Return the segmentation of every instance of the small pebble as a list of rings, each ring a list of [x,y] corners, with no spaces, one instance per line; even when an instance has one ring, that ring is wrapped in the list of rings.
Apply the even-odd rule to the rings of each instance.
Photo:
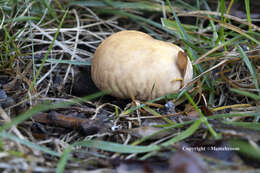
[[[6,99],[7,97],[6,92],[4,90],[0,89],[0,100]]]
[[[175,108],[175,103],[174,105],[173,101],[168,101],[165,105],[165,112],[166,110],[167,114],[176,113]]]

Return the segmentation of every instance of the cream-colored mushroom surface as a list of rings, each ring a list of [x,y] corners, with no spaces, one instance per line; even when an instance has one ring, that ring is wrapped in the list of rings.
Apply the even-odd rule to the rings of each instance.
[[[107,90],[111,92],[110,95],[121,98],[131,98],[132,95],[135,99],[144,100],[149,100],[171,93],[178,91],[181,87],[192,79],[192,65],[189,59],[181,48],[171,43],[154,39],[149,35],[142,32],[131,30],[126,30],[115,33],[108,37],[100,44],[96,50],[92,60],[91,73],[92,78],[97,87],[102,90]]]

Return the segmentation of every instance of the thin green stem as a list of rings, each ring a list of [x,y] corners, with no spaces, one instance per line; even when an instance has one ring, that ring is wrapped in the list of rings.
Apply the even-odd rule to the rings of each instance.
[[[47,52],[44,57],[43,56],[42,62],[37,72],[33,81],[33,86],[37,85],[36,84],[36,81],[39,76],[40,72],[41,72],[46,61],[49,54],[52,49],[57,38],[59,34],[61,26],[62,26],[66,17],[68,13],[69,9],[68,8],[65,12],[65,13],[58,27],[57,32],[56,32],[54,37],[49,47]]]
[[[185,93],[184,93],[187,98],[192,105],[198,113],[199,113],[201,122],[205,123],[205,124],[209,130],[212,135],[217,139],[220,137],[210,125],[211,124],[209,124],[207,119],[198,107],[191,97],[186,91]]]

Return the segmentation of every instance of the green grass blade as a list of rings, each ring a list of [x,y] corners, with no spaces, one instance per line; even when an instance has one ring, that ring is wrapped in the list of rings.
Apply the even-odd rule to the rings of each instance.
[[[50,14],[53,18],[53,20],[54,18],[56,22],[60,23],[59,19],[58,19],[55,9],[50,5],[52,4],[46,1],[48,0],[39,0],[41,1],[41,5],[42,4],[48,9]]]
[[[166,0],[167,4],[168,4],[175,19],[177,24],[178,30],[180,34],[180,38],[187,40],[189,40],[187,35],[183,28],[179,19],[176,14],[174,9],[173,9],[172,5],[169,0]]]
[[[213,40],[211,41],[216,41],[218,37],[218,35],[216,27],[213,21],[209,20],[211,21],[209,21],[213,31]],[[202,0],[203,3],[205,7],[208,11],[212,11],[211,10],[206,0]],[[206,15],[209,17],[210,17],[210,15]]]
[[[251,18],[251,17],[250,13],[251,15],[250,10],[250,0],[245,0],[246,13],[247,15],[248,23],[252,24],[250,23],[252,23]],[[252,32],[252,28],[253,27],[249,26],[249,31]]]
[[[89,7],[102,8],[108,7],[108,5],[114,8],[119,9],[130,9],[146,11],[158,12],[162,11],[162,7],[160,4],[152,2],[147,1],[131,2],[113,1],[109,1],[106,0],[102,1],[74,1],[70,3],[69,2],[69,6],[73,5],[77,5]],[[166,9],[167,12],[168,10],[168,8],[164,8]]]
[[[3,132],[0,132],[0,137],[2,138],[11,140],[24,145],[33,149],[36,150],[43,151],[41,152],[47,153],[54,156],[60,156],[60,154],[55,151],[53,151],[46,147],[41,146],[37,144],[36,144],[24,139],[21,139],[11,134],[4,132],[6,131],[1,131]]]
[[[70,157],[70,153],[72,150],[72,146],[70,146],[66,148],[61,156],[61,157],[57,165],[56,172],[57,173],[63,173],[66,166],[66,164],[68,160]]]
[[[86,147],[99,149],[112,152],[125,153],[142,153],[154,151],[158,150],[161,148],[157,145],[141,146],[136,146],[126,145],[110,142],[94,140],[84,140],[86,141],[77,142],[72,145],[75,146],[84,146]]]
[[[64,64],[79,65],[86,65],[90,66],[91,64],[91,62],[89,61],[80,61],[72,60],[74,61],[69,60],[65,60],[51,59],[47,59],[46,62],[55,63],[59,63],[60,65],[60,63]]]
[[[234,88],[231,88],[230,90],[238,94],[246,96],[251,98],[255,100],[259,100],[260,102],[260,96],[246,91],[242,91]]]
[[[259,132],[260,128],[260,123],[256,122],[235,122],[225,121],[221,121],[225,124],[226,124],[239,127],[245,128],[253,130],[258,130]]]
[[[181,134],[161,144],[161,146],[166,147],[170,145],[172,145],[177,142],[182,140],[192,135],[199,127],[201,123],[201,120],[196,120],[189,128],[184,131],[180,133]]]
[[[180,4],[185,7],[185,8],[190,9],[194,11],[199,10],[199,9],[189,4],[182,0],[176,0],[176,2]]]
[[[176,21],[174,21],[164,18],[163,19],[162,17],[161,22],[164,27],[167,27],[172,30],[176,30],[178,29],[178,25]],[[198,27],[192,25],[184,24],[183,27],[184,29],[191,32],[195,32]]]
[[[221,23],[224,24],[225,24],[225,19],[224,15],[225,9],[225,0],[221,0],[220,3],[221,18]],[[221,25],[220,27],[219,34],[219,38],[217,42],[217,44],[218,44],[225,41],[224,28],[225,27]],[[226,51],[226,47],[224,47],[225,49]]]
[[[207,119],[198,107],[190,96],[186,91],[185,93],[184,93],[187,98],[192,105],[199,114],[201,117],[202,122],[204,122],[207,127],[212,135],[216,138],[219,138],[219,136],[210,125],[207,120]]]
[[[157,117],[159,117],[163,120],[169,124],[176,124],[176,123],[168,118],[163,116],[157,112],[153,109],[149,108],[151,107],[145,106],[144,105],[144,109],[148,112],[149,112],[153,115]]]
[[[259,96],[260,94],[259,87],[257,77],[255,68],[251,63],[249,59],[243,50],[238,44],[237,46],[239,51],[242,57],[242,58],[250,72],[251,75],[253,79],[253,81],[255,85],[257,90],[259,91]]]
[[[250,158],[254,159],[256,161],[260,161],[260,150],[259,146],[254,146],[246,141],[241,140],[237,139],[233,139],[235,140],[230,140],[229,143],[230,143],[232,147],[237,148],[238,148],[238,152],[247,157]]]
[[[57,38],[64,21],[69,11],[68,9],[67,9],[58,27],[57,32],[56,32],[54,37],[49,47],[47,52],[44,57],[43,56],[42,62],[34,78],[33,83],[34,87],[36,85],[36,81],[41,71],[42,70],[48,56],[50,52],[54,45],[55,41]]]
[[[181,123],[168,125],[169,124],[163,126],[168,126],[166,127],[165,127],[158,131],[148,136],[146,136],[138,140],[131,144],[133,145],[137,145],[145,141],[150,139],[150,138],[160,134],[161,133],[168,131],[174,128],[184,127],[182,126],[187,125],[192,123],[195,121],[191,120],[193,121],[186,121]]]
[[[174,8],[172,6],[171,2],[168,0],[166,0],[167,3],[170,8],[171,11],[174,17],[177,24],[178,30],[180,34],[180,37],[187,42],[189,42],[191,45],[192,43],[189,38],[189,37],[182,26],[182,25],[178,17],[175,12]],[[189,47],[186,43],[185,46],[187,50],[187,52],[191,60],[192,61],[196,60],[198,57],[196,53],[196,52],[193,51],[191,47]],[[195,65],[195,68],[200,68],[198,69],[202,72],[204,71],[200,65]]]
[[[37,21],[41,19],[39,17],[31,16],[20,16],[12,19],[7,19],[6,21],[7,23],[12,22],[25,22],[30,20],[34,20]]]
[[[6,39],[5,37],[6,41],[8,37],[8,41],[11,42],[8,44],[10,44],[14,47],[15,51],[17,54],[17,56],[21,56],[21,52],[19,48],[18,48],[16,43],[15,42],[15,36],[11,36],[8,31],[5,27],[4,25],[2,29],[4,30],[5,35]],[[12,52],[9,52],[9,49],[7,52],[8,52],[8,54]],[[23,30],[25,29],[21,29],[21,33]],[[7,47],[8,50],[8,45],[6,45]]]
[[[255,117],[256,116],[260,116],[260,112],[253,112],[251,113],[236,113],[220,114],[216,114],[209,117],[207,118],[210,120],[224,118],[240,117],[244,117],[251,116]]]
[[[173,31],[163,27],[162,25],[158,23],[153,21],[140,16],[125,12],[120,10],[107,9],[103,9],[101,10],[96,10],[98,13],[103,14],[113,14],[121,16],[124,16],[129,18],[134,21],[138,21],[143,22],[160,29],[166,32],[175,36],[177,36],[177,33]]]
[[[189,42],[190,42],[190,38],[189,40],[188,36],[184,30],[178,17],[175,12],[174,7],[173,9],[172,5],[169,0],[166,0],[167,3],[170,8],[173,15],[176,21],[179,33],[180,33],[180,38],[181,38]],[[185,45],[187,49],[189,55],[192,61],[196,59],[197,59],[197,55],[195,53],[189,46]]]

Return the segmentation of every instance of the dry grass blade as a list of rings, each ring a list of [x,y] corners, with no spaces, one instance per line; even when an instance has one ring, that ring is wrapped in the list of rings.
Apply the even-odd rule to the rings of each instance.
[[[72,56],[73,56],[73,52],[68,46],[61,42],[57,40],[56,39],[54,44],[58,46],[64,50],[64,51],[68,53]],[[41,34],[45,36],[50,40],[53,40],[54,38],[46,32],[44,31],[45,30],[36,25],[32,23],[33,28],[34,28],[39,31],[40,31]],[[78,59],[79,60],[83,61],[83,59],[79,57],[79,56],[75,54],[74,57]]]
[[[205,53],[206,54],[201,55],[198,59],[193,62],[193,64],[198,64],[202,62],[207,60],[207,56],[208,56],[213,53],[227,45],[231,44],[231,43],[236,41],[240,39],[242,36],[237,36],[239,37],[236,37],[228,41],[217,46],[216,46],[210,50]]]
[[[246,33],[247,32],[243,30],[236,26],[230,24],[224,23],[221,22],[221,21],[211,17],[203,16],[199,15],[195,15],[195,16],[206,19],[210,21],[214,21],[218,23],[219,23],[219,25],[231,30],[232,30],[242,35],[260,45],[260,42],[251,36]],[[193,14],[192,16],[194,16]]]
[[[260,32],[260,27],[258,27],[258,26],[251,23],[247,22],[247,19],[242,19],[238,17],[227,14],[224,14],[224,16],[226,19],[230,19],[245,25],[252,27],[252,29],[256,30],[256,31]],[[182,13],[178,13],[178,16],[186,16],[203,15],[208,15],[221,16],[221,13],[217,12],[209,11],[205,11],[201,10],[199,11],[195,11]]]
[[[71,60],[72,62],[76,54],[76,50],[78,45],[80,32],[79,30],[80,28],[80,24],[79,17],[76,11],[77,10],[73,10],[73,12],[76,18],[77,26],[77,31],[75,41],[73,50],[73,54],[71,56]],[[70,63],[69,65],[66,72],[63,82],[63,85],[65,85],[68,75],[71,69],[71,65],[72,66]]]
[[[189,84],[193,83],[204,75],[213,70],[221,66],[227,62],[229,60],[225,59],[223,60],[217,64],[210,68],[205,71],[199,75],[192,79],[192,81],[182,88],[186,88],[184,87],[191,85]]]

